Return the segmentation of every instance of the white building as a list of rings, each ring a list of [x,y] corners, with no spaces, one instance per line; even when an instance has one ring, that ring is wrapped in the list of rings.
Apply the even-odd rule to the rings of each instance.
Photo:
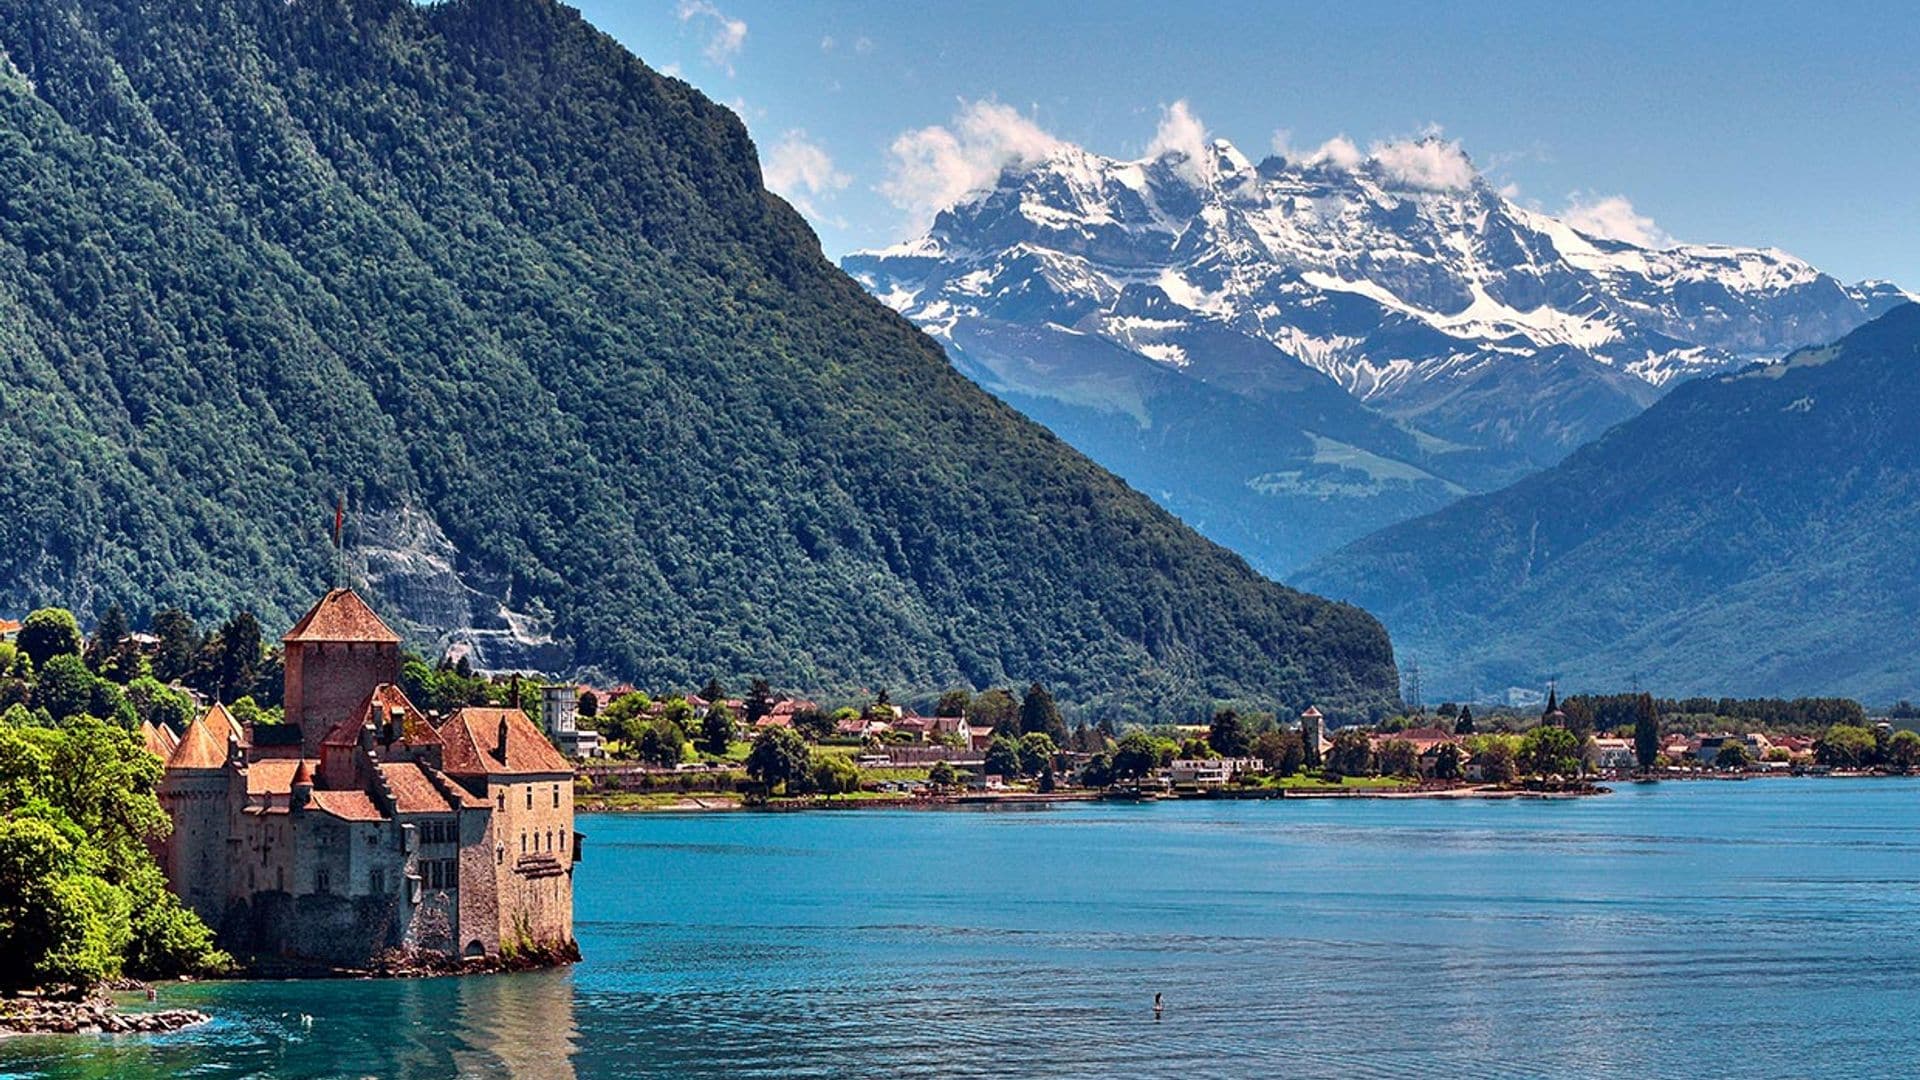
[[[1167,778],[1174,786],[1211,787],[1224,786],[1240,773],[1252,771],[1260,767],[1258,759],[1174,759],[1167,768]]]
[[[601,752],[600,739],[597,731],[580,731],[577,726],[578,706],[578,687],[570,683],[543,686],[541,709],[543,726],[550,738],[562,752],[576,758],[598,756]]]

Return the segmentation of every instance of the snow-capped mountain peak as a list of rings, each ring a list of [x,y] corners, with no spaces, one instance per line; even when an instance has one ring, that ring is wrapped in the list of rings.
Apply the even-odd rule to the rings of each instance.
[[[902,312],[942,337],[968,321],[1050,324],[1098,335],[1155,361],[1205,372],[1181,337],[1203,326],[1247,334],[1317,369],[1375,407],[1468,442],[1545,438],[1549,459],[1647,403],[1673,381],[1833,338],[1908,296],[1883,282],[1848,287],[1784,251],[1713,245],[1656,246],[1597,236],[1504,197],[1478,173],[1456,144],[1433,137],[1411,141],[1252,161],[1227,140],[1155,147],[1144,159],[1121,161],[1063,142],[1038,159],[1006,168],[994,184],[938,214],[928,232],[895,247],[848,256],[846,268]],[[1538,422],[1515,424],[1499,414],[1517,406]],[[1613,406],[1590,410],[1596,392]]]

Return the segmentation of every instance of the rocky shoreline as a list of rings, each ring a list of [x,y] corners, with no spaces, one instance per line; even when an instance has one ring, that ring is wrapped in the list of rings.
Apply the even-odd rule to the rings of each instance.
[[[47,1034],[155,1034],[175,1031],[209,1021],[209,1015],[192,1009],[168,1009],[122,1012],[112,1001],[99,998],[74,1001],[37,998],[0,999],[0,1036]]]

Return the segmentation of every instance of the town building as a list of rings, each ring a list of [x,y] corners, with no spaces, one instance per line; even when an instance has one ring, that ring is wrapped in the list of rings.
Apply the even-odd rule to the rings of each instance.
[[[1175,759],[1170,762],[1165,774],[1168,781],[1176,788],[1215,788],[1227,786],[1239,773],[1250,773],[1264,767],[1258,759],[1211,758],[1207,759]]]
[[[572,684],[543,685],[541,703],[542,725],[549,738],[563,753],[575,758],[598,757],[602,753],[599,732],[591,730],[583,730],[578,727],[579,686]]]
[[[1305,765],[1310,768],[1320,768],[1329,745],[1324,739],[1323,728],[1324,715],[1314,706],[1310,706],[1300,714],[1300,730],[1303,746]]]
[[[517,709],[464,708],[435,724],[397,686],[400,638],[350,589],[327,593],[285,636],[285,722],[243,725],[219,702],[209,706],[169,747],[170,731],[142,729],[142,738],[166,763],[157,794],[174,827],[157,852],[175,893],[217,931],[224,946],[258,961],[300,967],[362,967],[389,958],[474,960],[573,955],[572,870],[581,857],[581,837],[573,827],[573,768],[532,721]]]
[[[1594,739],[1594,767],[1603,774],[1623,775],[1635,771],[1639,766],[1636,748],[1632,739],[1599,737]]]

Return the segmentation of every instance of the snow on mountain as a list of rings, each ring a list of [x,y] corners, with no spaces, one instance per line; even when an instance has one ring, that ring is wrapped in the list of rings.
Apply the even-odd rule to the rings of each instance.
[[[1251,161],[1227,141],[1127,162],[1061,143],[937,215],[928,232],[893,247],[849,255],[843,265],[883,300],[953,347],[966,326],[1002,323],[1096,335],[1140,357],[1234,394],[1259,393],[1268,375],[1256,365],[1215,363],[1199,346],[1200,331],[1228,331],[1269,345],[1268,364],[1310,366],[1374,409],[1426,434],[1543,466],[1645,407],[1675,382],[1835,338],[1910,296],[1883,281],[1849,286],[1778,250],[1704,245],[1649,246],[1596,236],[1505,198],[1474,171],[1456,145],[1431,138],[1358,153]]]

